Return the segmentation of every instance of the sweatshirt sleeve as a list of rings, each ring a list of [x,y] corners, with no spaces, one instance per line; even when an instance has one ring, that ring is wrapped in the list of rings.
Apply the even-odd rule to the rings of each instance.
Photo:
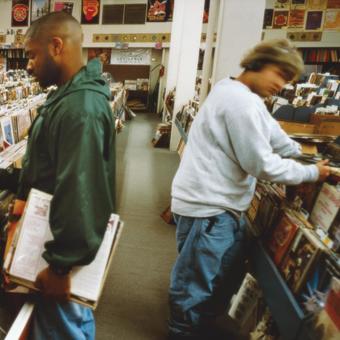
[[[114,133],[108,115],[89,112],[78,112],[61,114],[53,123],[49,131],[50,145],[50,152],[56,166],[56,180],[50,213],[50,226],[55,240],[46,243],[43,257],[50,264],[61,267],[71,267],[77,265],[86,265],[93,260],[101,243],[110,215],[113,211],[113,202],[112,193],[114,189],[110,180],[110,170],[114,174],[112,167],[112,157],[109,152],[113,150],[113,143]]]
[[[270,127],[266,118],[255,105],[245,105],[237,110],[237,115],[233,114],[226,122],[226,127],[230,136],[234,151],[240,165],[244,171],[256,178],[289,185],[295,185],[304,182],[312,182],[317,180],[319,175],[316,165],[303,165],[291,159],[283,159],[279,154],[275,152],[270,142]]]
[[[270,127],[271,131],[270,136],[270,143],[273,149],[273,152],[278,154],[282,157],[297,157],[301,154],[302,150],[301,145],[290,138],[280,126],[278,122],[272,117],[268,113],[268,123]]]

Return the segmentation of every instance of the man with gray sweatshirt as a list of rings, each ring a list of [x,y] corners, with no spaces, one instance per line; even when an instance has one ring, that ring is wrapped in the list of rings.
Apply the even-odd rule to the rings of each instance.
[[[212,339],[214,320],[225,311],[231,297],[239,287],[243,277],[243,267],[245,256],[245,222],[241,214],[247,210],[254,194],[257,179],[290,185],[321,180],[330,175],[326,160],[314,165],[303,165],[288,157],[298,156],[301,152],[300,145],[289,138],[266,109],[263,99],[280,91],[287,82],[298,79],[304,67],[300,54],[287,39],[264,42],[257,45],[246,55],[240,64],[245,70],[235,79],[223,79],[215,85],[193,122],[181,163],[172,184],[172,208],[177,226],[176,236],[179,255],[172,270],[169,293],[170,312],[169,329],[169,339]]]

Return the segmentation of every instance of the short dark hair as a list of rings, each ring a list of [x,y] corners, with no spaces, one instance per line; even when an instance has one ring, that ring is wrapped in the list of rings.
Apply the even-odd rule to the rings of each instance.
[[[72,23],[80,27],[81,27],[78,21],[71,15],[62,11],[58,12],[53,12],[43,16],[33,22],[26,32],[25,36],[27,40],[28,39],[33,39],[42,40],[48,38],[60,30],[57,29],[67,23]]]

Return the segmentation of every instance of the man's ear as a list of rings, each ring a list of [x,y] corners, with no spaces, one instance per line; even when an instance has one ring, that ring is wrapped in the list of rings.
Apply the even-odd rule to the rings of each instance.
[[[56,56],[55,57],[60,55],[63,49],[64,42],[63,41],[60,37],[52,37],[50,45],[51,49],[50,53],[51,51],[52,56]]]

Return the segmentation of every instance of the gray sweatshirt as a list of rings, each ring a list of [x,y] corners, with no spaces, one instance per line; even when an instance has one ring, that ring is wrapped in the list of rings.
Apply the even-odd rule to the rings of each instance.
[[[295,185],[304,182],[312,182],[318,179],[319,173],[316,165],[303,165],[291,159],[283,158],[297,156],[302,152],[299,144],[290,139],[267,110],[262,99],[241,82],[227,78],[216,84],[202,106],[193,123],[190,131],[188,141],[178,170],[172,184],[172,212],[183,216],[200,217],[207,217],[215,215],[229,209],[244,211],[248,208],[254,194],[256,183],[256,178],[278,183]]]

